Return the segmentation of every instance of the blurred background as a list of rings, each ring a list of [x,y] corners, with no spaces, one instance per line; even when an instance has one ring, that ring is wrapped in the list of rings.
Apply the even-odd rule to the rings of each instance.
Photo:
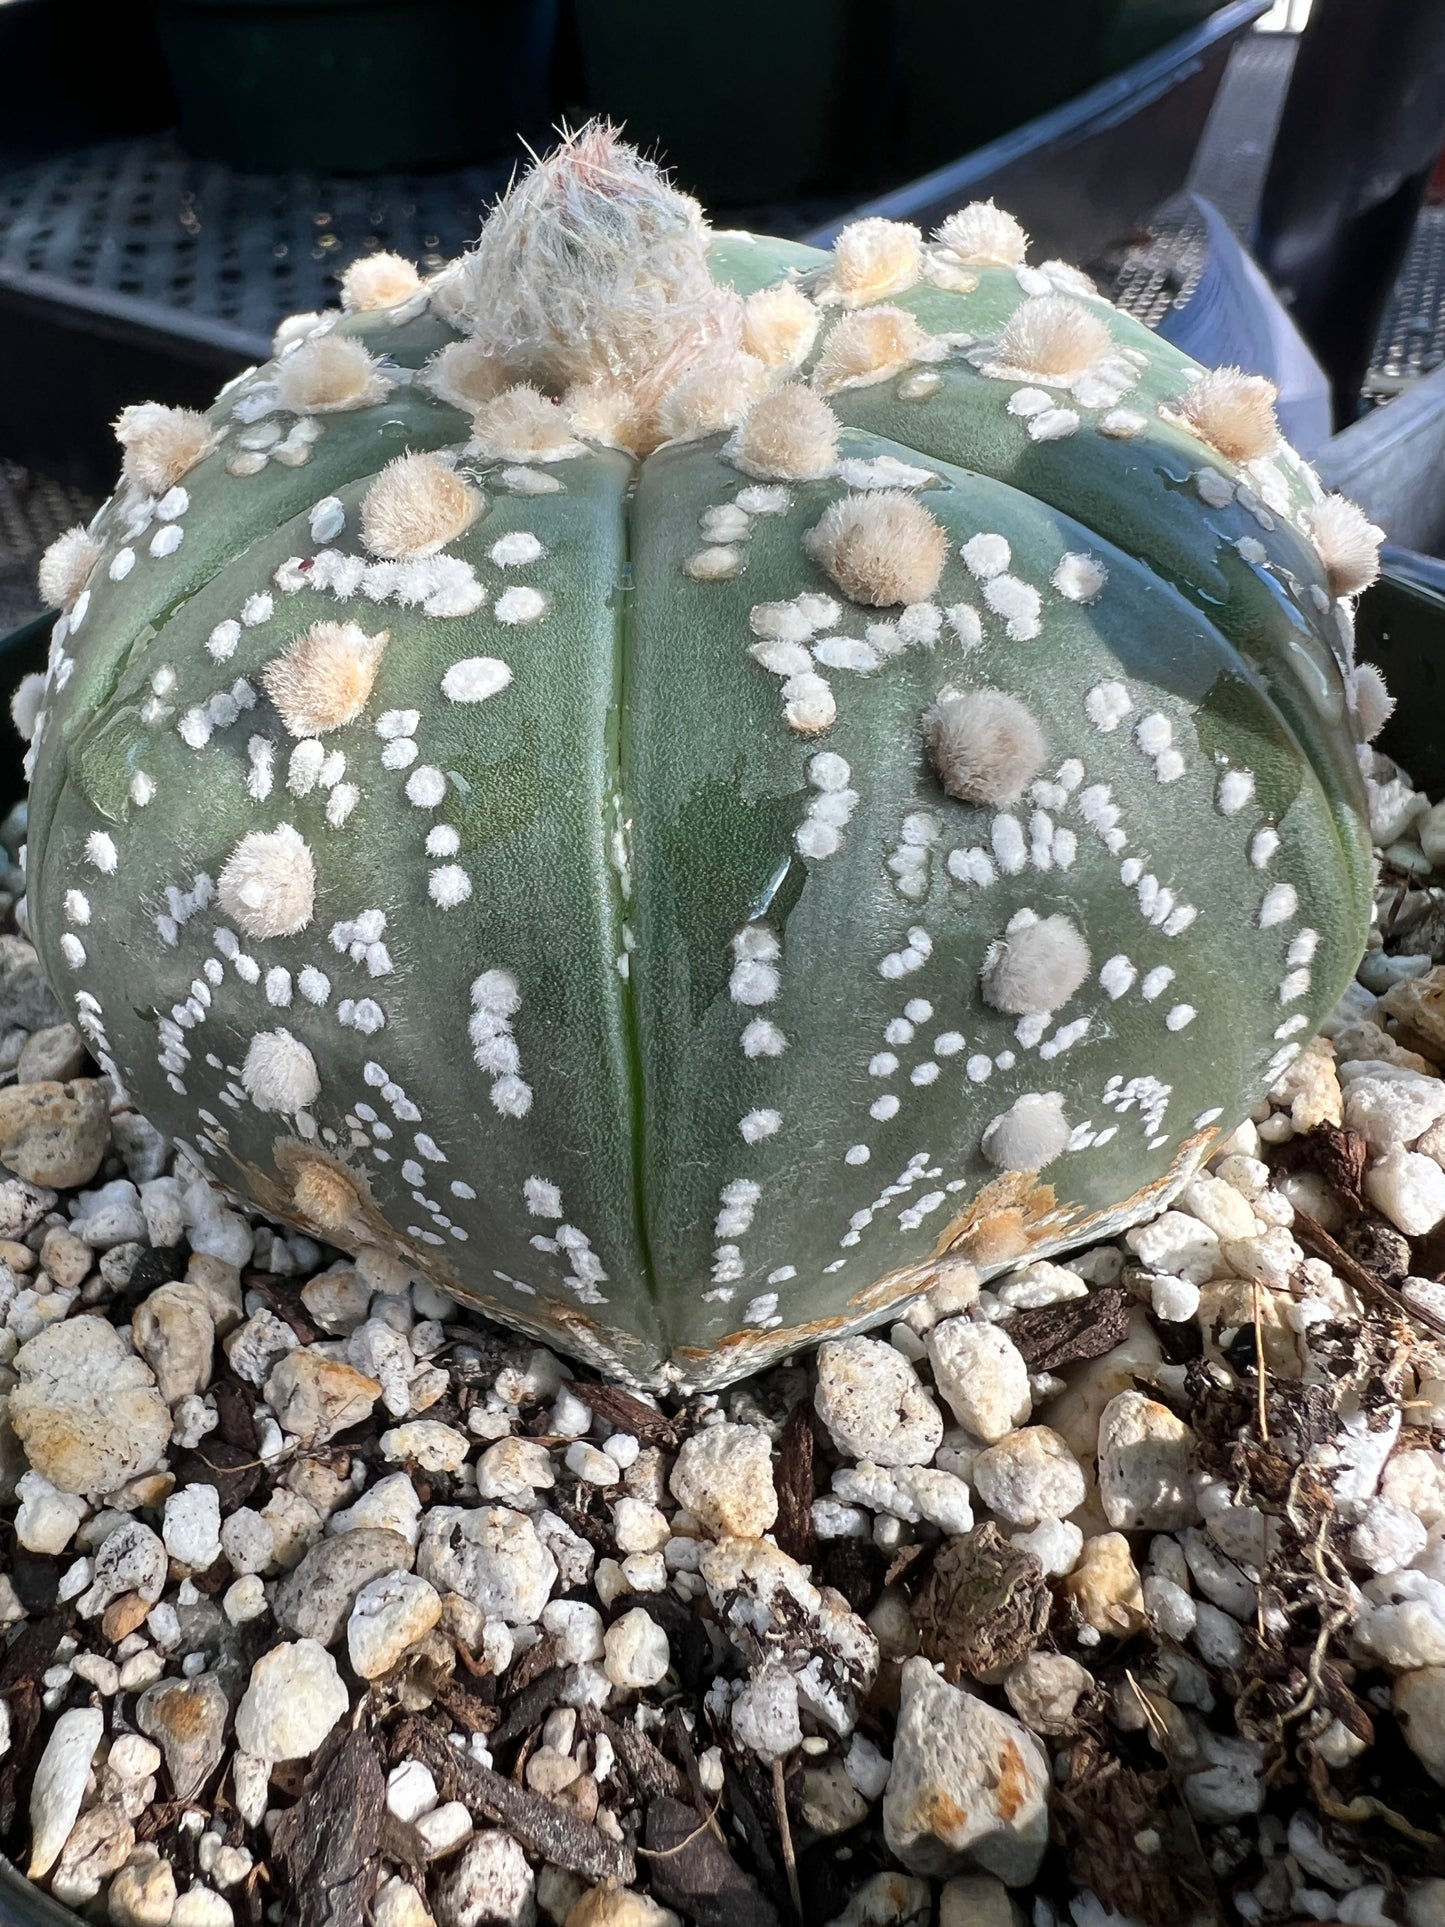
[[[430,270],[466,246],[517,162],[561,121],[608,114],[706,203],[717,222],[827,241],[860,212],[931,225],[966,200],[993,195],[1033,232],[1033,259],[1060,256],[1088,270],[1103,290],[1204,361],[1235,362],[1278,381],[1286,431],[1412,555],[1404,597],[1432,596],[1429,562],[1445,535],[1445,0],[807,0],[733,0],[724,12],[651,0],[108,0],[0,0],[0,637],[33,617],[35,560],[58,530],[90,514],[118,471],[110,420],[137,398],[203,405],[232,373],[264,357],[281,316],[335,303],[340,268],[364,252],[391,248]]]

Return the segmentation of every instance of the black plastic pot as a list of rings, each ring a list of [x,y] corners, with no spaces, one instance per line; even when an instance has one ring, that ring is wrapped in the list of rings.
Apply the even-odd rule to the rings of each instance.
[[[65,1908],[27,1881],[12,1863],[0,1856],[0,1927],[85,1927],[78,1916]]]
[[[26,786],[23,771],[24,746],[10,721],[10,699],[25,676],[46,667],[50,633],[56,618],[50,611],[0,640],[0,819],[24,795]],[[9,1927],[4,1888],[0,1882],[0,1927]]]
[[[146,0],[119,0],[97,7],[89,0],[0,0],[0,72],[5,84],[4,116],[0,126],[0,153],[8,157],[44,153],[68,146],[159,129],[173,121],[175,107]]]
[[[1396,701],[1395,711],[1378,740],[1378,747],[1408,771],[1415,784],[1437,797],[1445,787],[1445,559],[1389,546],[1382,553],[1382,577],[1362,598],[1357,617],[1356,650],[1359,659],[1377,662]]]
[[[455,165],[486,157],[545,133],[558,0],[156,0],[157,23],[180,106],[180,136],[191,152],[252,172],[366,173]]]

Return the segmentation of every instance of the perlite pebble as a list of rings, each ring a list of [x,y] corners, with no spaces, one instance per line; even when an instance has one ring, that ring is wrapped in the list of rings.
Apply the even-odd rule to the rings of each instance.
[[[424,1763],[414,1759],[406,1759],[390,1770],[387,1779],[386,1803],[390,1811],[400,1820],[409,1824],[439,1805],[439,1796],[434,1777]]]
[[[1046,1578],[1062,1577],[1072,1571],[1082,1549],[1084,1536],[1081,1528],[1071,1520],[1046,1519],[1031,1530],[1010,1534],[1010,1543],[1038,1559]]]
[[[29,1801],[31,1849],[27,1873],[32,1880],[42,1877],[54,1865],[80,1811],[90,1768],[104,1732],[104,1717],[99,1708],[73,1708],[61,1713],[50,1733],[33,1775]]]
[[[521,1845],[504,1831],[488,1830],[470,1840],[435,1892],[436,1927],[531,1927],[535,1919],[534,1878]]]
[[[1003,1690],[1015,1714],[1033,1733],[1058,1736],[1070,1730],[1079,1698],[1093,1689],[1094,1678],[1081,1664],[1067,1655],[1039,1650],[1028,1655],[1006,1676]]]
[[[660,1625],[643,1608],[635,1608],[623,1615],[608,1628],[604,1637],[604,1672],[612,1685],[622,1690],[642,1690],[658,1684],[666,1674],[670,1663],[669,1642]]]
[[[22,1474],[16,1486],[16,1495],[20,1502],[15,1518],[16,1537],[21,1546],[34,1554],[59,1555],[70,1543],[88,1510],[83,1500],[69,1493],[60,1492],[38,1472],[31,1470]]]
[[[1377,1496],[1366,1508],[1363,1515],[1350,1534],[1349,1549],[1351,1557],[1377,1573],[1389,1573],[1412,1564],[1425,1549],[1428,1537],[1426,1526],[1413,1512],[1389,1499]]]
[[[168,1554],[175,1563],[193,1572],[206,1571],[221,1555],[219,1491],[213,1485],[197,1483],[182,1487],[168,1496],[164,1507],[162,1535]]]
[[[348,1653],[353,1670],[363,1679],[378,1679],[398,1664],[409,1648],[421,1641],[442,1617],[441,1597],[428,1581],[407,1571],[395,1571],[368,1582],[357,1594],[346,1628]]]
[[[256,1661],[236,1714],[235,1729],[238,1744],[247,1752],[274,1762],[310,1758],[349,1708],[349,1694],[329,1652],[314,1639],[306,1638],[273,1646]]]
[[[975,1458],[973,1465],[973,1484],[982,1503],[1008,1524],[1027,1529],[1049,1520],[1062,1520],[1084,1502],[1087,1488],[1083,1469],[1063,1439],[1047,1426],[1030,1426],[1015,1432]]]
[[[171,1417],[147,1364],[128,1350],[118,1330],[105,1318],[83,1313],[48,1328],[21,1346],[13,1362],[19,1383],[9,1397],[9,1420],[31,1466],[61,1492],[106,1495],[157,1464],[170,1440]]]
[[[498,1505],[476,1508],[434,1507],[424,1515],[416,1560],[417,1571],[442,1593],[459,1592],[487,1615],[519,1627],[536,1622],[558,1577],[558,1565],[529,1517]]]
[[[1405,1672],[1393,1682],[1392,1704],[1410,1748],[1436,1782],[1445,1785],[1445,1666],[1430,1665]]]
[[[1024,1885],[1036,1875],[1048,1838],[1049,1764],[1041,1746],[1020,1723],[969,1692],[947,1684],[923,1657],[906,1660],[901,1671],[901,1697],[891,1773],[883,1804],[883,1827],[889,1848],[908,1870],[929,1877],[945,1876],[972,1867],[994,1874],[1010,1886]]]
[[[1195,1434],[1165,1406],[1136,1391],[1125,1391],[1109,1402],[1101,1416],[1099,1436],[1099,1493],[1105,1516],[1114,1528],[1173,1531],[1191,1523],[1197,1515],[1194,1493]]]
[[[771,1446],[767,1434],[755,1426],[723,1423],[698,1431],[684,1442],[673,1465],[669,1486],[674,1497],[713,1536],[759,1537],[771,1528],[777,1517],[778,1504],[773,1474]]]
[[[848,1457],[890,1467],[927,1464],[942,1439],[944,1421],[910,1363],[888,1344],[861,1336],[823,1344],[817,1356],[816,1410],[838,1450]]]
[[[1028,1420],[1032,1406],[1027,1364],[1013,1343],[1000,1327],[957,1316],[933,1327],[926,1340],[937,1387],[949,1404],[959,1424],[977,1438],[991,1445]]]
[[[1434,1159],[1396,1147],[1366,1169],[1363,1187],[1370,1201],[1400,1231],[1411,1238],[1427,1235],[1445,1218],[1445,1171]]]
[[[756,1754],[766,1765],[783,1758],[801,1743],[803,1735],[800,1721],[798,1683],[792,1674],[780,1664],[769,1660],[749,1680],[733,1701],[731,1712],[733,1734],[738,1745]]]

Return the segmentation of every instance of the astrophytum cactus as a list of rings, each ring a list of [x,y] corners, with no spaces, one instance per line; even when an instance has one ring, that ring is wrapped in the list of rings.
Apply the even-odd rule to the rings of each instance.
[[[829,253],[706,226],[697,208],[604,129],[590,128],[524,177],[490,216],[473,251],[425,281],[395,256],[372,256],[343,277],[343,309],[286,323],[273,361],[234,380],[205,415],[146,404],[123,413],[120,492],[46,557],[45,587],[60,608],[48,677],[19,703],[33,737],[29,919],[48,971],[106,1070],[222,1184],[386,1271],[400,1266],[637,1383],[720,1383],[806,1342],[874,1322],[967,1262],[985,1271],[1107,1234],[1155,1210],[1289,1063],[1349,978],[1365,938],[1370,860],[1356,747],[1389,699],[1350,653],[1351,598],[1372,576],[1378,535],[1280,440],[1266,381],[1198,367],[1109,305],[1068,265],[1027,265],[1019,226],[987,203],[964,208],[927,241],[906,225],[860,220]]]

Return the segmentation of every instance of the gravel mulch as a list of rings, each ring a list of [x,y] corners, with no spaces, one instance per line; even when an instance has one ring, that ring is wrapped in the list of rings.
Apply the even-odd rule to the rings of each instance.
[[[656,1401],[601,1382],[376,1260],[356,1261],[234,1206],[110,1089],[51,1000],[23,932],[22,811],[0,839],[0,1847],[66,1906],[121,1927],[640,1927],[932,1923],[952,1927],[1315,1921],[1445,1927],[1445,817],[1377,756],[1370,784],[1380,864],[1374,944],[1330,1024],[1169,1210],[1119,1240],[917,1304],[888,1332],[835,1343],[719,1395]]]

